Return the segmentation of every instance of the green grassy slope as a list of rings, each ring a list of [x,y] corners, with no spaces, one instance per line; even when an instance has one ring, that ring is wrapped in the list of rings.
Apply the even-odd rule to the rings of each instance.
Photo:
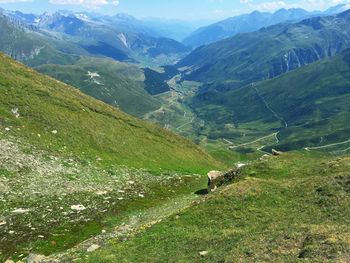
[[[83,57],[72,65],[43,65],[36,68],[40,72],[53,77],[68,84],[78,88],[86,94],[103,101],[111,105],[118,107],[123,111],[136,116],[141,116],[148,112],[156,110],[160,108],[160,102],[154,98],[145,90],[144,77],[143,71],[135,65],[115,61],[107,59],[87,57]],[[88,72],[98,74],[95,76],[89,76]]]
[[[284,150],[298,149],[309,146],[321,145],[348,140],[349,136],[350,110],[349,106],[350,96],[350,49],[338,56],[312,64],[270,80],[255,83],[254,87],[250,86],[220,94],[215,103],[221,110],[221,116],[231,116],[227,123],[233,120],[238,130],[250,125],[250,131],[270,133],[279,130],[280,148]],[[201,106],[204,100],[201,100],[196,108],[203,118],[210,116],[210,108]],[[223,120],[217,116],[210,121],[218,123]],[[227,136],[222,130],[217,137]],[[277,118],[270,109],[277,113]],[[269,110],[263,100],[270,106]],[[284,121],[289,125],[286,129]],[[194,101],[194,106],[198,102]]]
[[[294,153],[275,158],[265,159],[245,168],[242,175],[244,179],[204,198],[190,207],[135,235],[126,240],[115,240],[102,249],[89,256],[88,262],[228,262],[347,262],[350,251],[350,229],[349,212],[350,202],[349,173],[349,158],[333,159],[327,156]],[[203,256],[199,252],[206,252]]]
[[[349,47],[350,34],[348,26],[350,19],[350,12],[348,11],[336,16],[311,18],[295,24],[284,23],[262,29],[256,32],[238,35],[207,46],[200,47],[178,63],[178,67],[187,67],[189,75],[186,76],[187,79],[201,81],[205,83],[217,83],[211,89],[231,89],[237,87],[256,81],[277,76],[281,74],[326,57],[336,54]]]
[[[1,89],[0,98],[1,129],[7,127],[11,129],[10,134],[23,137],[29,142],[41,148],[45,148],[51,151],[65,155],[75,155],[79,157],[94,160],[101,157],[103,165],[118,164],[158,171],[159,169],[204,172],[219,165],[211,157],[190,142],[167,131],[133,118],[103,103],[84,95],[79,91],[57,81],[37,73],[1,55],[0,80]],[[10,111],[16,107],[21,117],[17,118]]]

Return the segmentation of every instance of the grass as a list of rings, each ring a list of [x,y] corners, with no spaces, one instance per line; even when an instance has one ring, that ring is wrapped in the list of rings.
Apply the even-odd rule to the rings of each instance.
[[[284,151],[297,150],[307,147],[319,146],[348,140],[349,108],[349,82],[350,78],[349,71],[349,51],[345,51],[340,55],[311,64],[269,80],[256,82],[254,87],[249,85],[239,89],[228,89],[221,92],[216,92],[216,103],[210,94],[199,92],[189,103],[197,117],[205,121],[205,128],[200,131],[201,135],[213,140],[224,138],[238,144],[253,141],[258,138],[280,131],[278,135],[280,141],[277,146],[275,141],[259,146],[270,145],[266,149],[276,148]],[[281,120],[285,120],[288,125],[287,129]],[[270,108],[278,115],[278,120],[275,115]]]
[[[118,107],[125,112],[139,117],[151,111],[157,110],[161,105],[159,101],[151,96],[145,89],[144,79],[145,79],[142,69],[135,65],[113,61],[109,59],[83,57],[72,65],[43,65],[36,68],[40,72],[53,77],[68,84],[78,88],[86,94],[103,101],[113,106]],[[88,72],[97,73],[96,77],[89,77]]]
[[[256,163],[244,169],[245,180],[223,188],[182,212],[174,215],[125,241],[116,241],[89,256],[88,262],[200,262],[297,262],[301,261],[320,262],[348,261],[350,250],[350,233],[349,210],[350,198],[348,185],[349,179],[349,158],[333,159],[326,155],[314,154],[289,153],[277,158],[272,157]],[[200,251],[208,251],[207,256],[200,256]]]
[[[11,135],[24,138],[34,146],[67,156],[73,155],[100,165],[105,166],[113,164],[126,165],[131,167],[147,169],[157,173],[165,170],[176,171],[205,173],[212,168],[219,167],[219,163],[202,150],[190,142],[163,129],[136,119],[119,111],[112,107],[84,95],[75,89],[50,78],[41,75],[1,55],[0,87],[2,91],[0,95],[0,112],[6,112],[1,122],[2,130],[9,126]],[[18,119],[10,112],[17,107],[20,115]]]
[[[21,259],[31,252],[47,254],[65,251],[85,240],[99,235],[103,229],[112,232],[115,227],[136,214],[145,213],[147,217],[140,219],[139,224],[148,224],[155,220],[154,215],[164,216],[189,204],[197,196],[193,193],[205,187],[207,178],[200,176],[213,169],[221,169],[226,166],[189,141],[166,130],[137,119],[119,111],[111,106],[85,95],[78,90],[51,78],[40,74],[12,60],[4,55],[0,55],[0,220],[0,260],[4,261],[8,258]],[[86,207],[82,212],[74,211],[77,205]],[[164,212],[156,210],[158,206],[164,208]]]

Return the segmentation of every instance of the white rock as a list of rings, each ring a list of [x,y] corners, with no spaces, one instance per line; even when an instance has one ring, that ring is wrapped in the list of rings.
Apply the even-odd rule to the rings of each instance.
[[[9,259],[4,262],[6,263],[15,263],[13,260]]]
[[[133,181],[128,181],[128,184],[133,185],[136,183]]]
[[[102,196],[100,195],[105,195],[109,192],[105,191],[97,191],[96,194],[97,195]]]
[[[13,209],[12,213],[17,214],[21,214],[28,213],[30,210],[29,209],[19,208],[14,210]]]
[[[11,110],[12,114],[17,118],[19,118],[20,114],[18,112],[18,108],[15,108]]]
[[[198,253],[200,254],[198,255],[203,256],[207,256],[209,252],[207,251],[202,251]]]
[[[10,128],[6,127],[5,130],[6,131],[10,131]]]
[[[96,244],[94,244],[90,246],[87,250],[88,254],[89,253],[93,252],[100,248],[100,246]]]
[[[246,164],[242,163],[238,163],[237,162],[236,167],[239,168],[246,166]]]
[[[0,221],[0,226],[5,225],[8,223],[5,221]]]
[[[57,134],[59,132],[56,130],[51,131],[52,134]]]
[[[78,205],[73,205],[72,204],[71,209],[77,211],[81,211],[86,210],[86,207],[80,204]]]

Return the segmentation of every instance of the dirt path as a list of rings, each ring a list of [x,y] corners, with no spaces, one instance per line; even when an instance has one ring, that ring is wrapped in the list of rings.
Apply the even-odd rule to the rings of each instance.
[[[274,136],[279,143],[279,141],[277,137],[278,133],[274,133],[269,135],[268,135],[257,139],[253,141],[238,145],[234,146],[231,146],[230,149],[234,149],[242,147],[253,144],[257,142],[261,141],[270,137],[273,137]],[[264,145],[263,147],[265,147]]]
[[[308,151],[313,150],[315,150],[327,148],[334,146],[342,145],[345,144],[350,143],[350,138],[349,140],[342,142],[330,144],[322,146],[314,147],[309,147],[303,148]],[[349,147],[346,151],[350,149],[350,147]]]

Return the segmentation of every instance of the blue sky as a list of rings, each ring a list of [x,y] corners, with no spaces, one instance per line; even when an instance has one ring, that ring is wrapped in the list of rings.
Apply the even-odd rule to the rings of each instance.
[[[56,10],[91,11],[108,14],[123,13],[128,13],[137,17],[159,17],[173,19],[191,20],[210,19],[214,20],[249,12],[254,10],[267,11],[273,11],[280,8],[287,8],[300,7],[310,10],[322,10],[341,3],[349,3],[349,0],[0,0],[0,6],[5,9],[14,10],[19,10],[24,12],[39,13],[46,11],[52,12]]]

